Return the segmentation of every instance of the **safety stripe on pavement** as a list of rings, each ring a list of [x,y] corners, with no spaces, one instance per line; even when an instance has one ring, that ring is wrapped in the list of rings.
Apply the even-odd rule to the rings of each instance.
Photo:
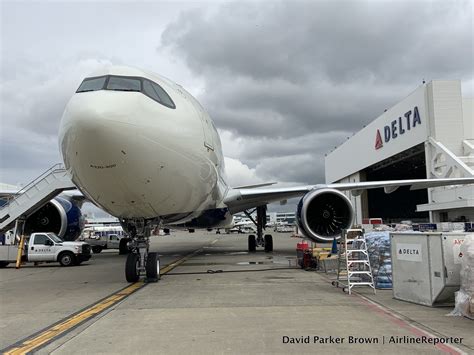
[[[142,281],[138,281],[96,302],[58,322],[36,333],[2,350],[1,353],[8,355],[12,355],[27,354],[37,350],[47,345],[63,336],[92,318],[102,313],[126,298],[135,292],[148,285]],[[190,258],[202,251],[201,248],[173,262],[160,270],[160,275],[164,275],[183,263]]]

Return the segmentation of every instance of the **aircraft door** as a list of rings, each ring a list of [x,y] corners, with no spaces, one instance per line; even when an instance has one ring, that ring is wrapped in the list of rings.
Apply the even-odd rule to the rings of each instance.
[[[191,98],[191,100],[196,111],[197,111],[202,123],[204,135],[204,145],[209,149],[214,150],[213,137],[212,130],[212,126],[210,118],[208,115],[197,101]]]

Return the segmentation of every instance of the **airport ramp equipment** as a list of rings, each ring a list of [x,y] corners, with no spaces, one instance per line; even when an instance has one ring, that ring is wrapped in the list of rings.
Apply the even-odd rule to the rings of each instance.
[[[10,229],[16,220],[20,218],[26,218],[43,206],[50,200],[59,194],[63,191],[77,189],[73,183],[69,174],[62,164],[56,164],[47,170],[42,174],[20,190],[14,194],[13,198],[4,205],[0,210],[0,231],[4,231]]]
[[[352,293],[352,288],[363,286],[373,288],[374,294],[376,293],[374,281],[364,231],[363,229],[348,229],[342,231],[342,237],[339,242],[337,280],[333,281],[331,285],[342,288],[344,292]]]

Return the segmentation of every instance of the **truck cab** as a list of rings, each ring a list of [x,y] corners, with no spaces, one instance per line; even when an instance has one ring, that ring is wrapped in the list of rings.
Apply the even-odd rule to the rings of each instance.
[[[91,256],[90,251],[90,247],[87,243],[81,242],[66,242],[53,233],[40,232],[31,234],[25,252],[27,261],[36,262],[49,262],[58,261],[63,266],[78,265],[84,261],[89,260]]]

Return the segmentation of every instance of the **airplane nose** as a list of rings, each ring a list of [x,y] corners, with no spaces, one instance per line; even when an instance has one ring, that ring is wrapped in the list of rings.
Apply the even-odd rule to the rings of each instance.
[[[194,138],[202,129],[200,121],[187,119],[186,124],[179,124],[180,116],[173,111],[151,100],[141,93],[103,91],[76,93],[67,105],[60,124],[59,142],[66,168],[71,171],[73,181],[87,197],[112,215],[127,218],[150,218],[198,210],[216,182],[215,168],[212,161],[198,154],[190,147],[201,138]],[[201,182],[205,182],[204,187],[199,188]],[[201,144],[195,145],[202,149]]]
[[[110,212],[115,205],[124,205],[133,201],[139,209],[140,199],[137,195],[136,187],[127,183],[137,170],[136,164],[137,160],[137,127],[131,120],[130,107],[134,107],[133,102],[125,104],[117,97],[113,100],[100,92],[95,93],[76,94],[68,104],[62,119],[60,129],[60,146],[66,168],[70,170],[75,184],[95,202]],[[124,100],[131,101],[127,96]]]
[[[72,165],[70,159],[75,159],[77,164],[91,167],[95,166],[102,168],[116,164],[120,158],[120,154],[135,134],[135,127],[126,111],[121,109],[119,99],[112,102],[98,92],[91,95],[75,95],[68,105],[62,119],[60,133],[60,145],[67,169]]]

